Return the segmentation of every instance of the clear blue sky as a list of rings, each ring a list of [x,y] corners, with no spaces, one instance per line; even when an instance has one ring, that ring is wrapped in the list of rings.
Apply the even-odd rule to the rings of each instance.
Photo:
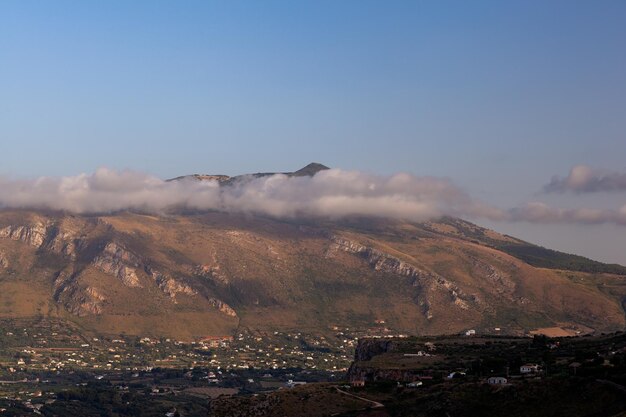
[[[344,1],[41,1],[0,1],[0,176],[29,177],[90,172],[100,166],[146,171],[164,178],[195,172],[235,174],[247,172],[296,169],[313,160],[337,167],[387,174],[400,171],[449,177],[478,197],[503,207],[526,201],[555,174],[565,175],[572,165],[582,163],[605,169],[626,169],[626,1]],[[568,234],[589,237],[589,229],[550,233],[534,225],[493,225],[550,246],[626,263],[626,254],[606,252],[626,245],[622,230],[597,227],[596,241],[610,242],[611,248],[578,242]],[[620,198],[612,197],[593,201],[594,205],[612,204]],[[555,202],[575,206],[577,201],[556,196]]]

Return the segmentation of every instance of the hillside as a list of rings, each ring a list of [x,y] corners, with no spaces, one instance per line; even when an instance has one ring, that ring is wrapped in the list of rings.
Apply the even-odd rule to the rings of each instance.
[[[0,212],[0,318],[46,316],[70,320],[87,330],[110,334],[165,335],[188,339],[233,333],[238,327],[262,330],[293,329],[314,333],[328,332],[335,325],[413,334],[447,334],[471,328],[517,334],[538,329],[550,329],[571,334],[625,329],[626,278],[614,274],[542,268],[527,263],[509,247],[522,247],[526,243],[460,220],[444,219],[438,222],[414,223],[377,219],[353,219],[341,221],[284,221],[263,217],[212,212],[197,214],[151,216],[127,212],[100,216],[79,216],[43,211],[5,210]],[[542,266],[563,266],[559,262]]]
[[[582,256],[570,254],[546,248],[507,236],[500,236],[496,238],[489,234],[488,230],[456,218],[445,218],[440,221],[452,227],[456,234],[460,234],[466,238],[497,249],[509,254],[537,267],[568,270],[595,273],[604,273],[626,275],[626,267],[618,264],[608,264],[592,260]]]

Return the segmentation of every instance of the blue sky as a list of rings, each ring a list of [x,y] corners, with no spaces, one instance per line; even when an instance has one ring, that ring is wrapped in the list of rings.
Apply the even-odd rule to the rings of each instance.
[[[332,166],[381,174],[400,172],[448,177],[476,197],[505,208],[532,200],[553,175],[565,176],[573,165],[582,164],[613,171],[624,171],[626,150],[626,2],[620,1],[261,1],[132,1],[0,1],[0,175],[19,178],[92,172],[99,167],[140,170],[164,178],[190,173],[236,173],[296,169],[313,160]],[[624,228],[593,225],[544,225],[499,222],[488,225],[549,246],[626,264]],[[625,203],[624,194],[542,195],[540,200],[566,207],[588,206],[614,208]]]

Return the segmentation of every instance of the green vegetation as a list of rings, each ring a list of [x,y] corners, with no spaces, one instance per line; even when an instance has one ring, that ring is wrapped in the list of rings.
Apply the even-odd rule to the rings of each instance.
[[[474,243],[478,243],[495,248],[519,259],[533,266],[543,268],[568,270],[591,273],[606,273],[626,275],[626,267],[618,264],[607,264],[581,256],[562,252],[542,247],[508,236],[495,233],[490,236],[488,229],[483,228],[466,221],[456,218],[446,217],[441,219],[439,223],[453,227],[456,231],[454,235],[465,239]]]
[[[493,246],[498,249],[522,260],[535,267],[570,270],[575,271],[591,273],[609,273],[613,274],[626,275],[626,267],[618,264],[607,264],[589,259],[582,256],[565,253],[530,244],[515,244],[500,243]]]
[[[453,416],[463,417],[486,416],[499,417],[550,416],[554,417],[587,416],[612,416],[626,409],[626,400],[623,392],[618,389],[588,378],[575,378],[557,378],[541,382],[525,382],[518,385],[495,388],[486,384],[457,383],[436,387],[417,393],[413,390],[402,389],[397,392],[387,405],[388,416],[440,417]]]

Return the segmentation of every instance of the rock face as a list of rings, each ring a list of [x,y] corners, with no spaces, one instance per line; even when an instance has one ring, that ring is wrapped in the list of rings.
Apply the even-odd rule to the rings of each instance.
[[[395,381],[403,383],[407,383],[412,382],[419,378],[422,374],[422,372],[414,370],[386,369],[382,369],[375,367],[368,367],[363,364],[364,363],[358,364],[353,363],[348,370],[348,379],[350,382],[359,381],[365,381],[369,382],[374,381]]]
[[[174,299],[178,293],[188,295],[190,296],[197,295],[197,292],[188,285],[184,283],[177,281],[171,277],[167,275],[155,270],[151,266],[146,266],[145,269],[146,273],[154,280],[162,291],[167,294],[170,298]]]
[[[67,309],[74,314],[81,317],[91,315],[98,315],[102,313],[103,309],[103,303],[106,299],[100,292],[100,291],[93,287],[87,287],[70,291],[64,299]]]
[[[54,300],[61,304],[71,313],[81,317],[103,314],[107,299],[102,290],[95,286],[83,284],[86,271],[91,267],[117,279],[126,287],[131,288],[142,289],[152,281],[162,293],[166,295],[174,305],[178,303],[177,296],[200,297],[199,292],[183,280],[175,278],[170,274],[156,269],[148,264],[149,260],[136,254],[117,241],[110,241],[100,244],[98,249],[94,251],[94,245],[90,245],[89,241],[81,238],[81,230],[73,230],[60,223],[36,221],[28,225],[11,225],[0,228],[0,239],[8,239],[25,243],[41,251],[62,256],[66,260],[64,268],[56,273],[53,280]],[[189,274],[210,278],[225,285],[229,282],[227,277],[219,271],[219,265],[210,266],[196,266]],[[215,297],[203,297],[207,306],[226,316],[236,318],[237,312],[225,302]],[[9,260],[4,251],[0,251],[0,268],[7,269],[10,265]],[[142,276],[151,279],[142,283]],[[104,222],[99,222],[107,225],[107,230],[111,229],[110,225]]]
[[[79,250],[81,246],[82,242],[74,236],[71,232],[60,231],[50,239],[49,239],[45,245],[45,248],[50,251],[64,256],[73,260],[75,260],[77,255],[77,250]]]
[[[395,369],[381,369],[368,364],[371,359],[382,354],[394,351],[396,344],[394,341],[387,339],[363,339],[359,341],[355,350],[355,358],[348,371],[348,379],[350,382],[357,381],[370,381],[383,380],[409,382],[414,381],[416,375],[414,371],[401,370]]]
[[[417,267],[398,258],[378,250],[344,238],[332,235],[331,239],[333,243],[326,256],[331,256],[335,251],[340,250],[357,255],[364,259],[374,270],[411,278],[413,278],[413,286],[421,288],[423,295],[435,290],[447,292],[452,302],[461,309],[468,309],[471,304],[476,305],[480,303],[480,298],[476,296],[471,296],[464,293],[459,287],[448,280],[437,274]],[[431,302],[427,296],[421,298],[418,302],[423,308],[425,316],[429,319],[433,318],[433,314],[430,307]]]
[[[348,370],[347,378],[350,382],[357,381],[396,381],[404,383],[416,381],[424,372],[412,369],[387,368],[373,365],[369,362],[375,357],[387,353],[392,353],[402,349],[402,341],[385,339],[361,339],[356,347],[354,360]],[[434,349],[434,345],[430,344],[432,349],[425,347],[427,351]]]
[[[375,356],[388,352],[393,351],[395,345],[393,341],[388,339],[360,339],[355,350],[355,356],[354,360],[359,362],[372,360],[371,359]]]
[[[189,269],[192,274],[212,281],[218,285],[228,285],[230,281],[226,274],[222,272],[220,265],[215,261],[213,265],[197,265]]]
[[[211,305],[224,314],[231,317],[237,317],[237,312],[233,309],[227,304],[220,300],[213,298],[209,298],[208,300],[210,305]]]
[[[21,241],[37,248],[41,247],[46,239],[49,225],[42,222],[37,222],[29,226],[22,226],[24,225],[15,226],[11,225],[0,229],[0,238],[7,238],[18,241]]]
[[[111,242],[106,244],[100,255],[96,256],[91,263],[103,272],[114,276],[121,280],[123,284],[129,287],[142,287],[139,279],[137,275],[136,270],[140,265],[138,257],[133,254],[114,242]]]

